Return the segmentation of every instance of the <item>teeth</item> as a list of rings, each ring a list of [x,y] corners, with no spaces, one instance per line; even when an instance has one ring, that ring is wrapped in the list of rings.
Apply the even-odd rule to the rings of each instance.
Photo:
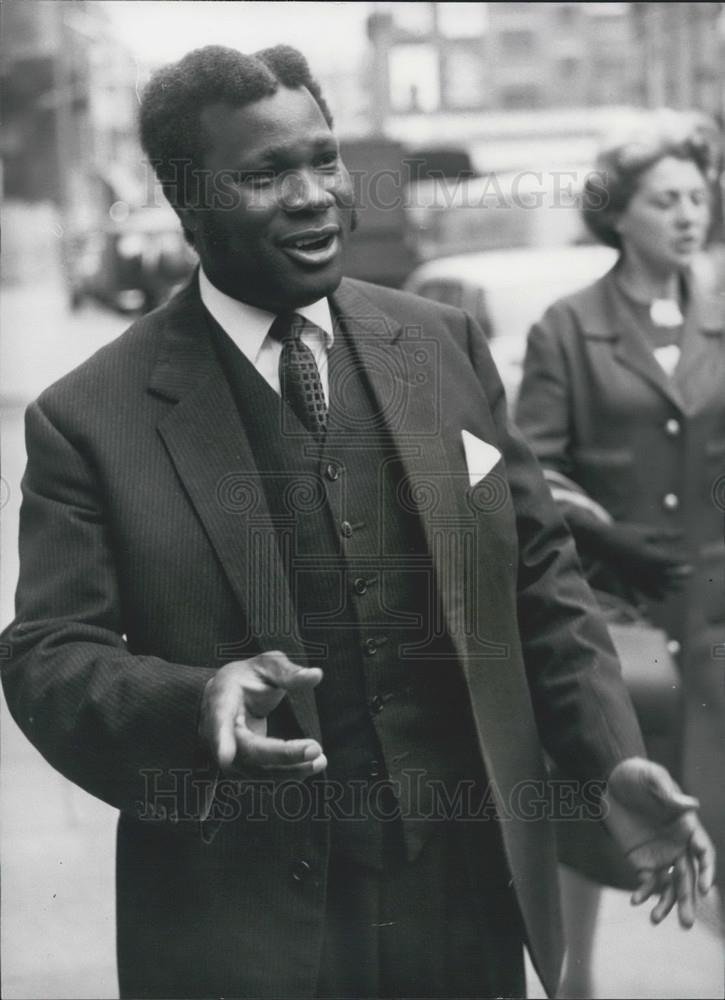
[[[326,246],[331,237],[328,235],[318,238],[304,239],[297,241],[293,244],[295,248],[303,250],[317,249]]]

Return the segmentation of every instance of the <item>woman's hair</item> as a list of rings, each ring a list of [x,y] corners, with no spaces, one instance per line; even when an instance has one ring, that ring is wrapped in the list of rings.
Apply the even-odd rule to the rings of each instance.
[[[634,130],[604,146],[597,157],[594,169],[586,178],[582,195],[582,214],[586,225],[600,242],[621,250],[621,239],[614,226],[637,189],[641,176],[659,161],[668,156],[693,162],[705,178],[709,180],[712,167],[713,153],[711,134],[712,126],[704,116],[665,109],[644,114]]]

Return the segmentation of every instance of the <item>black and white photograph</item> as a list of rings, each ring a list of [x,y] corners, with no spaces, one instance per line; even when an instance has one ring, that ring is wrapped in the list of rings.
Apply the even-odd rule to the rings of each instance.
[[[2,251],[0,275],[1,540],[0,635],[0,993],[9,1000],[450,1000],[496,998],[721,998],[725,996],[725,2],[243,2],[239,0],[3,0],[0,13]]]

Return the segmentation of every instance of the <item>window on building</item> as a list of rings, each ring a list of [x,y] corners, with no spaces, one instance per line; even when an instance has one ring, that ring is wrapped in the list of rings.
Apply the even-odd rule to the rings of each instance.
[[[477,108],[483,106],[486,101],[484,81],[484,62],[481,51],[465,46],[457,46],[448,50],[445,54],[443,91],[446,106],[453,108]]]
[[[502,31],[499,36],[500,45],[504,56],[511,58],[523,58],[531,56],[534,52],[536,39],[535,33],[529,29],[517,28]]]
[[[436,4],[437,23],[440,34],[447,38],[474,38],[484,36],[488,25],[487,4],[480,3],[442,2]]]
[[[393,113],[410,112],[429,112],[438,110],[440,103],[440,79],[438,54],[436,48],[428,43],[398,45],[389,51],[390,106]]]
[[[397,2],[390,5],[395,27],[408,34],[422,36],[432,34],[434,29],[434,4],[422,2]]]

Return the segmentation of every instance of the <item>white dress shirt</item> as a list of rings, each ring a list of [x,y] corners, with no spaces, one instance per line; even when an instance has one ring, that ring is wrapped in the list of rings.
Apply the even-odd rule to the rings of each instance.
[[[281,342],[268,336],[269,330],[275,318],[275,314],[232,298],[212,284],[201,267],[199,273],[199,285],[202,302],[210,313],[235,344],[276,392],[280,395],[280,386],[278,366],[282,347]],[[305,330],[300,338],[311,350],[317,364],[326,400],[329,400],[328,353],[334,341],[333,325],[328,301],[324,298],[294,310],[316,326],[318,330]]]

